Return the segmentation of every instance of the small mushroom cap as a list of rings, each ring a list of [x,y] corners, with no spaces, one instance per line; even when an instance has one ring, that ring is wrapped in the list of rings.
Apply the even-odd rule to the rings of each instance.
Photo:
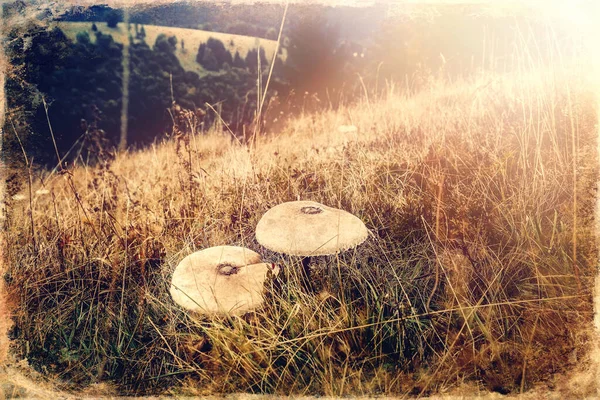
[[[173,299],[176,303],[188,310],[203,314],[221,314],[240,315],[259,307],[264,301],[262,294],[265,280],[267,279],[269,271],[276,275],[279,269],[267,263],[263,263],[259,254],[247,248],[232,246],[217,246],[193,253],[184,258],[178,265],[173,274],[170,292]]]
[[[368,236],[368,230],[362,221],[355,216],[345,211],[327,206],[313,201],[293,201],[280,204],[272,208],[265,213],[257,225],[256,230],[256,239],[263,246],[273,251],[290,255],[307,256],[331,255],[355,247],[364,241]]]

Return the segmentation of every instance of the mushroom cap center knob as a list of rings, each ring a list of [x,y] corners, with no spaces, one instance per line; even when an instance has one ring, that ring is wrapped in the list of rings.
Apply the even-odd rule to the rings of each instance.
[[[221,275],[231,275],[235,274],[239,271],[239,267],[234,266],[230,264],[223,264],[218,266],[218,273]]]
[[[300,209],[301,212],[305,214],[318,214],[323,212],[323,209],[319,207],[311,206],[305,206]]]

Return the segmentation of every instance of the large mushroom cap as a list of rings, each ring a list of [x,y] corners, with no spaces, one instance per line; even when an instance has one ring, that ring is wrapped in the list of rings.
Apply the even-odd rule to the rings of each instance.
[[[246,248],[231,246],[217,246],[193,253],[184,258],[179,264],[173,274],[170,292],[174,301],[186,309],[203,314],[228,314],[239,315],[252,310],[261,305],[263,301],[262,292],[269,270],[275,274],[279,271],[267,263],[263,263],[259,254]]]
[[[355,247],[364,241],[368,235],[368,230],[361,220],[348,212],[334,208],[312,201],[294,201],[280,204],[272,208],[265,213],[257,225],[256,230],[256,239],[263,246],[271,250],[281,253],[300,256],[308,256],[331,255]]]

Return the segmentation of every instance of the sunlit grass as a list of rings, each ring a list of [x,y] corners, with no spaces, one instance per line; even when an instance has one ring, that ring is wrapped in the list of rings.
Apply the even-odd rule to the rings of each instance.
[[[173,140],[91,166],[80,165],[66,173],[36,176],[31,201],[10,204],[6,234],[9,290],[18,303],[13,334],[17,352],[40,370],[79,385],[100,379],[114,382],[125,392],[144,390],[202,394],[238,391],[334,395],[357,394],[431,393],[470,379],[499,392],[523,390],[573,365],[570,353],[579,346],[593,315],[591,301],[596,252],[593,234],[593,207],[598,172],[594,127],[597,117],[585,77],[576,70],[554,69],[480,78],[452,85],[436,80],[414,96],[391,88],[386,97],[345,108],[296,118],[281,132],[258,138],[252,145],[242,145],[227,134],[187,132],[179,142]],[[283,274],[266,288],[267,304],[255,313],[240,317],[206,319],[189,315],[173,303],[168,293],[170,275],[180,259],[194,250],[222,244],[247,246],[282,266]],[[272,253],[255,243],[254,228],[264,212],[280,202],[298,199],[313,200],[352,212],[364,221],[373,234],[364,245],[338,256],[324,257],[315,264],[315,293],[307,293],[299,283],[299,261]],[[354,125],[357,131],[340,132],[338,126]],[[51,193],[36,192],[42,186]]]

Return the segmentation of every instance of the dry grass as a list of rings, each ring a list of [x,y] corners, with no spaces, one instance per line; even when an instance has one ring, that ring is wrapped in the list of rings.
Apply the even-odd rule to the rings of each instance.
[[[0,316],[3,316],[0,320],[0,366],[4,365],[6,361],[9,348],[9,340],[7,335],[9,331],[11,324],[11,314],[9,306],[8,306],[3,283],[0,286]]]
[[[11,321],[9,316],[11,315],[4,286],[4,282],[0,279],[0,367],[5,364],[9,346],[9,342],[7,336]],[[6,105],[5,86],[6,75],[7,69],[6,58],[4,54],[0,52],[0,125],[4,126]],[[0,175],[3,181],[0,185],[0,221],[4,222],[5,216],[5,205],[4,203],[6,188],[4,181],[5,177]],[[5,244],[3,236],[0,233],[0,273],[4,273],[6,264],[4,248]],[[2,23],[0,23],[0,30],[3,28]],[[0,145],[0,151],[2,150]]]
[[[587,349],[585,328],[592,322],[592,293],[596,254],[593,214],[598,171],[595,138],[596,112],[591,91],[580,70],[557,69],[488,77],[450,85],[434,80],[419,94],[410,96],[390,90],[386,98],[294,120],[284,131],[244,145],[217,131],[200,134],[182,124],[183,136],[143,151],[102,158],[97,166],[80,165],[61,174],[37,176],[28,201],[11,203],[7,223],[8,290],[17,304],[12,333],[17,354],[45,373],[80,386],[100,381],[114,383],[122,393],[161,392],[200,394],[245,392],[341,395],[433,393],[467,381],[499,392],[520,392],[539,382],[552,383],[554,373],[570,368]],[[255,313],[240,317],[206,319],[187,315],[167,295],[170,275],[180,259],[194,250],[227,243],[247,246],[284,267],[282,276],[266,287],[267,304]],[[363,220],[374,235],[358,248],[335,257],[322,257],[315,265],[315,293],[308,293],[299,286],[299,261],[268,252],[256,243],[253,230],[262,214],[275,204],[299,198],[313,200],[352,212]],[[354,124],[358,131],[341,134],[338,126]],[[50,194],[35,193],[42,185]]]

